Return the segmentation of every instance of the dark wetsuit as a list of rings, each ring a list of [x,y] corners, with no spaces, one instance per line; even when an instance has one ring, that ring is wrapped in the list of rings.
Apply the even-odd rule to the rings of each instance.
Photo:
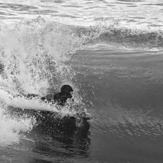
[[[46,97],[41,97],[41,101],[42,100],[46,102],[57,103],[59,105],[64,106],[67,101],[68,97],[69,98],[71,99],[72,97],[71,93],[73,90],[71,86],[67,85],[63,85],[61,88],[61,92],[58,93],[54,95],[49,95],[51,94],[44,96]],[[32,94],[28,94],[24,96],[28,97],[26,98],[31,98],[38,97],[38,95]]]
[[[62,93],[58,93],[54,95],[53,100],[55,102],[59,105],[64,106],[67,101],[68,98],[72,98],[72,95],[69,93],[64,94]]]
[[[52,96],[49,96],[41,97],[41,100],[48,102],[57,103],[57,105],[59,105],[64,106],[67,101],[68,98],[72,98],[72,95],[69,93],[59,93],[55,94],[52,98]]]

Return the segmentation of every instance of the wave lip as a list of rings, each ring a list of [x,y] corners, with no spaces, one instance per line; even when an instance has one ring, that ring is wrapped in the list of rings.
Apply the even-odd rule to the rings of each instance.
[[[162,49],[163,47],[163,31],[159,29],[148,29],[150,30],[143,28],[145,29],[128,28],[124,26],[124,27],[109,26],[104,28],[99,35],[98,40],[110,44],[119,44],[125,47],[130,47],[134,49],[134,48],[155,49],[153,48]]]

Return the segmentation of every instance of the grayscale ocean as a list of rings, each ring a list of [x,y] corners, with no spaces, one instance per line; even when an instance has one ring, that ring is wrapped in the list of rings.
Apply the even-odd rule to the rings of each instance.
[[[0,163],[163,163],[163,0],[0,0]],[[64,116],[79,112],[83,110],[91,114],[90,127],[87,131],[80,128],[71,130],[56,128],[58,121],[55,122],[55,127],[47,124],[42,127],[38,127],[39,123],[32,111],[36,111],[39,115],[40,110],[47,111],[57,111],[59,114],[58,120]],[[65,107],[60,109],[54,104],[43,103],[37,98],[31,99],[27,99],[19,95],[26,94],[36,94],[40,96],[59,91],[63,84],[70,84],[74,90],[73,96],[74,102],[68,102]],[[15,108],[21,108],[19,113],[12,113]],[[26,114],[26,110],[31,111],[31,114]]]

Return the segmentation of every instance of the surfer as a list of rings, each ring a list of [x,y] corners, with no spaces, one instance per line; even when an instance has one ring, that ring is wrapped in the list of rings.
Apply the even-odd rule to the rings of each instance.
[[[67,99],[72,99],[72,94],[73,90],[71,86],[69,85],[64,85],[61,87],[61,91],[57,93],[53,96],[50,96],[48,95],[44,97],[41,97],[41,100],[54,103],[58,103],[56,104],[59,105],[64,106],[67,101]]]
[[[69,85],[64,85],[61,87],[61,91],[57,93],[54,95],[47,95],[43,97],[40,98],[41,100],[47,102],[56,103],[57,105],[64,106],[68,99],[72,99],[72,94],[73,90],[71,86]],[[34,94],[29,94],[25,96],[28,98],[34,98],[39,96],[35,94]]]
[[[70,99],[73,101],[72,96],[73,89],[72,88],[70,85],[63,85],[61,88],[60,92],[57,93],[53,95],[54,94],[47,94],[47,95],[43,97],[39,97],[38,95],[34,94],[29,94],[25,95],[26,97],[31,99],[36,98],[40,99],[45,102],[59,105],[60,106],[64,106],[69,98]],[[90,126],[88,122],[86,121],[91,119],[91,115],[87,113],[84,111],[83,111],[78,113],[78,111],[75,115],[69,116],[65,116],[63,120],[66,123],[71,123],[71,126],[73,123],[73,126],[78,127],[82,127],[83,125],[85,129],[89,129]],[[50,125],[51,123],[52,122],[48,120],[51,118],[53,119],[50,119],[54,122],[53,116],[51,116],[52,114],[48,112],[44,111],[43,111],[38,114],[36,114],[36,117],[39,117],[37,118],[42,120],[40,121],[44,121]],[[44,118],[44,117],[48,117],[49,118]],[[60,124],[62,124],[61,126],[64,124],[62,123]]]

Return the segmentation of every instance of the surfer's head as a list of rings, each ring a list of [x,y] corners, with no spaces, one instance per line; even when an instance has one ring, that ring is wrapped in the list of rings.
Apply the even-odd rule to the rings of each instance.
[[[73,92],[73,90],[71,86],[69,85],[63,85],[61,88],[61,93],[68,93]]]

